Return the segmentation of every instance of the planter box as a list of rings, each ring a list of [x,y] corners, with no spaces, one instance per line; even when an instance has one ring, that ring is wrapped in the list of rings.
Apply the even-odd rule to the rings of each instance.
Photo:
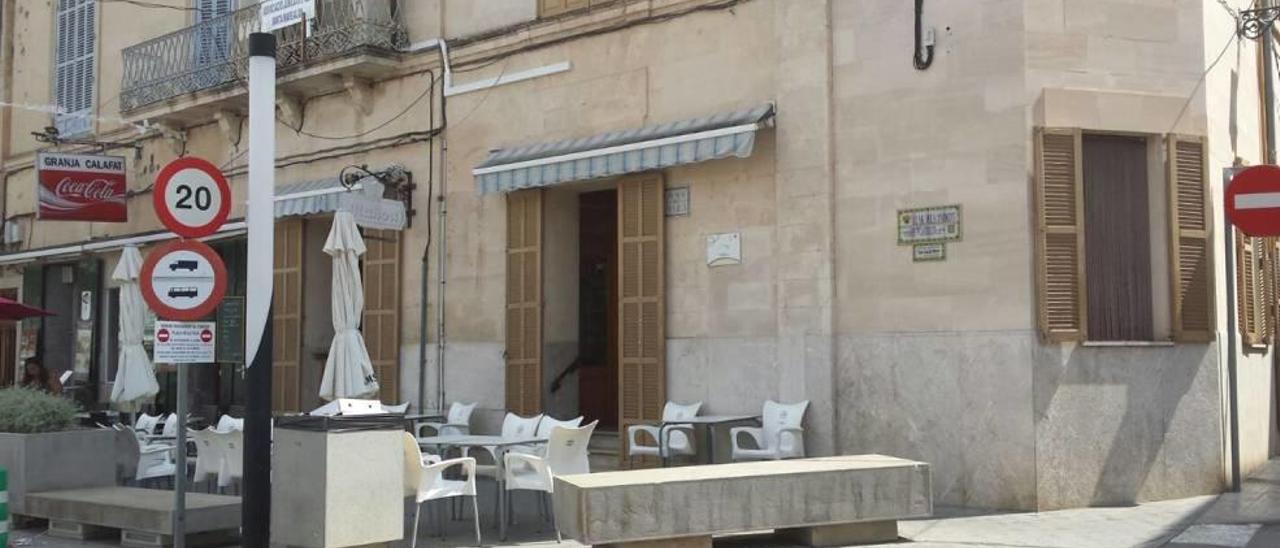
[[[83,429],[49,433],[31,434],[0,433],[0,467],[8,471],[9,511],[15,514],[25,514],[25,494],[30,493],[57,490],[112,486],[116,484],[115,432],[110,430],[94,429]]]

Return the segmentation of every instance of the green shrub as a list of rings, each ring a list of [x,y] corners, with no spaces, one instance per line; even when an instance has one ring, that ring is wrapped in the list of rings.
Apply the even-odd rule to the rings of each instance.
[[[62,431],[72,427],[78,409],[76,404],[71,400],[39,391],[25,388],[9,388],[0,390],[0,432],[17,433],[38,433]]]

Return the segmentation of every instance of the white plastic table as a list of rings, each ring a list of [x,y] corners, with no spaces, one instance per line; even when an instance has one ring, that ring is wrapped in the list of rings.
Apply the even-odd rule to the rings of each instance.
[[[508,496],[505,485],[504,455],[511,446],[545,444],[549,439],[536,437],[506,437],[494,435],[444,435],[418,438],[419,447],[438,447],[442,449],[452,447],[462,448],[485,447],[492,448],[495,459],[495,479],[498,484],[499,498],[499,531],[501,540],[506,540],[507,508],[507,500]]]

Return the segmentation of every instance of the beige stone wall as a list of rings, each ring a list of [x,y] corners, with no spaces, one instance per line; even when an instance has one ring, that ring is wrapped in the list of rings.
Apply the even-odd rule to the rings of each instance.
[[[1026,161],[1030,143],[1025,135],[1027,106],[1023,93],[1025,39],[1022,35],[1021,1],[987,0],[978,2],[935,3],[927,7],[927,24],[938,31],[935,67],[923,72],[912,68],[912,9],[894,2],[836,2],[834,62],[838,185],[836,191],[838,330],[844,333],[1030,329],[1033,324],[1030,224]],[[900,209],[956,204],[963,207],[963,240],[948,245],[946,262],[912,263],[911,248],[896,244],[896,212]]]
[[[1044,509],[1180,497],[1217,491],[1223,483],[1222,366],[1218,345],[1182,344],[1165,348],[1097,348],[1075,345],[1042,346],[1034,362],[1033,386],[1038,508]],[[1234,24],[1218,4],[1187,1],[1164,3],[1134,3],[1100,0],[1058,0],[1028,3],[1025,17],[1027,28],[1027,95],[1034,102],[1031,124],[1147,134],[1156,141],[1169,132],[1209,136],[1210,176],[1216,196],[1221,189],[1218,173],[1234,156],[1222,150],[1230,140],[1221,130],[1257,115],[1232,111],[1231,102],[1206,101],[1199,79],[1229,38]],[[1218,98],[1229,66],[1252,72],[1253,58],[1247,49],[1227,52],[1231,61],[1210,73],[1206,85]],[[1256,94],[1246,88],[1234,95],[1240,109],[1257,104]],[[1219,318],[1225,318],[1225,293],[1218,296]],[[1167,276],[1168,269],[1160,264],[1152,276]],[[1092,440],[1087,449],[1079,444],[1080,439]],[[1167,224],[1153,222],[1153,228],[1164,230]]]

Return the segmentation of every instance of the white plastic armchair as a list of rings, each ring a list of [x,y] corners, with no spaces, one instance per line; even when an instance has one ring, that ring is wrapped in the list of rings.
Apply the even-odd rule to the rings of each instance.
[[[176,466],[173,460],[173,446],[159,445],[144,446],[136,436],[127,436],[130,441],[129,452],[137,454],[137,464],[132,478],[137,482],[153,479],[168,477],[172,478],[176,470]]]
[[[632,459],[638,456],[655,456],[666,459],[676,455],[692,455],[697,453],[692,441],[694,429],[691,424],[669,424],[673,421],[685,420],[697,416],[703,402],[696,402],[688,405],[669,401],[664,406],[662,419],[667,426],[663,427],[652,425],[632,425],[628,427],[628,457]],[[640,443],[642,432],[657,441],[658,445],[648,445]]]
[[[790,404],[783,404],[769,400],[764,405],[762,427],[737,427],[730,430],[733,460],[776,460],[790,458],[801,458],[805,455],[802,420],[809,401]],[[741,442],[744,435],[754,440],[755,447],[744,446]]]
[[[583,420],[582,416],[567,420],[559,420],[549,415],[543,415],[533,435],[534,437],[549,439],[551,431],[557,427],[572,428],[576,428],[580,426]],[[528,454],[541,455],[545,454],[545,445],[519,445],[510,447],[510,451]],[[523,437],[523,435],[516,435],[512,437]]]
[[[194,430],[189,432],[197,447],[196,460],[192,480],[198,482],[218,479],[224,457],[221,444],[214,444],[213,436],[214,430],[210,429]]]
[[[419,438],[424,437],[423,430],[429,428],[434,431],[436,435],[466,435],[470,433],[470,418],[473,411],[476,407],[477,403],[466,404],[455,402],[451,404],[444,423],[434,422],[425,422],[418,424],[416,434]]]
[[[557,426],[552,428],[544,456],[533,455],[521,453],[507,453],[504,458],[505,487],[508,491],[519,490],[529,490],[552,493],[554,488],[554,478],[558,476],[590,473],[588,446],[598,420],[581,427],[571,428]],[[562,541],[558,525],[556,524],[557,541]]]
[[[524,417],[508,412],[504,418],[500,435],[504,438],[511,439],[529,437],[535,435],[544,415],[536,415],[532,417]],[[488,453],[493,464],[480,464],[477,469],[479,475],[496,479],[498,474],[497,469],[497,453],[496,448],[489,446],[483,446],[479,448]],[[464,448],[462,456],[470,456],[470,448]]]
[[[404,436],[405,470],[405,496],[415,498],[415,515],[412,542],[411,547],[416,547],[421,505],[427,501],[458,497],[471,497],[477,546],[482,544],[480,531],[478,506],[476,502],[476,465],[474,459],[466,457],[440,461],[433,455],[423,455],[414,437],[406,432]],[[445,479],[445,470],[456,467],[461,469],[462,479]]]
[[[215,429],[221,432],[238,431],[243,431],[244,427],[244,418],[235,418],[225,414],[220,417]]]
[[[149,415],[145,413],[141,413],[137,417],[134,424],[134,429],[138,434],[150,435],[154,434],[155,429],[161,417],[160,415]]]

